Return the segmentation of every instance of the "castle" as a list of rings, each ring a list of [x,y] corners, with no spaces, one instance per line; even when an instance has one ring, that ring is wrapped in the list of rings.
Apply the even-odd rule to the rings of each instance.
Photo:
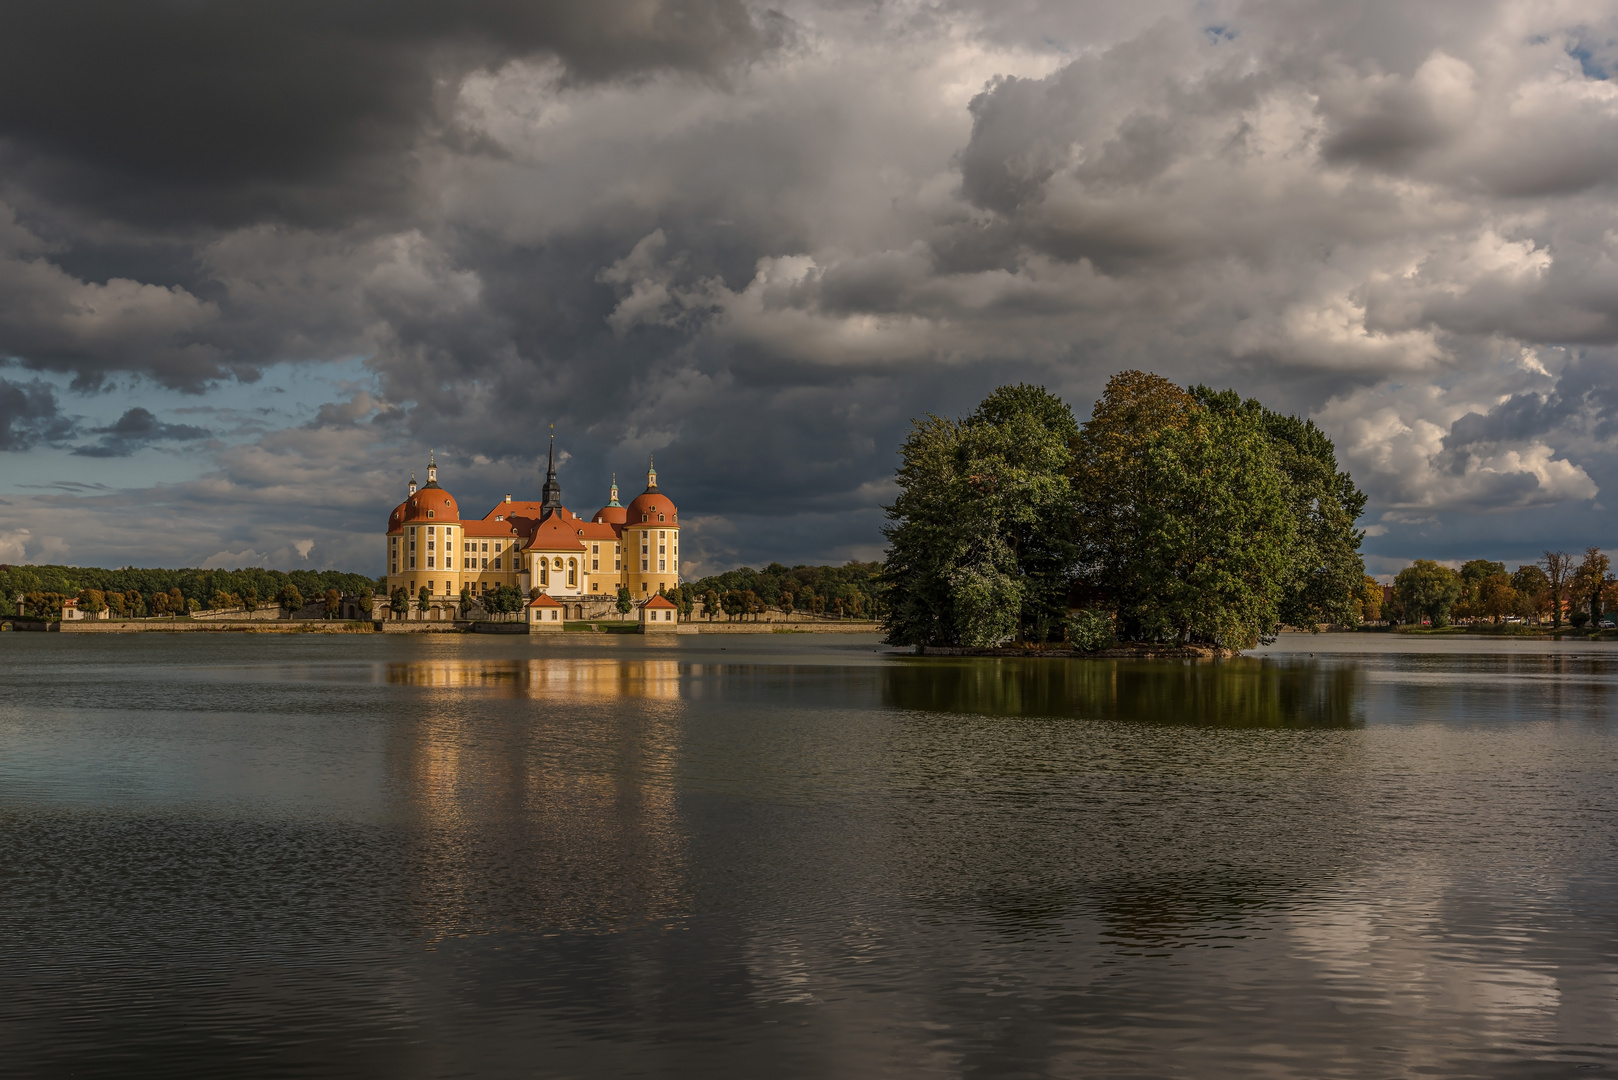
[[[387,593],[403,587],[414,602],[425,588],[436,618],[447,612],[465,588],[478,597],[505,585],[514,586],[526,597],[536,588],[562,604],[569,619],[605,616],[624,587],[638,604],[679,584],[679,528],[677,507],[658,488],[654,461],[647,471],[647,488],[626,507],[619,502],[615,476],[607,503],[588,520],[576,516],[563,505],[556,473],[553,434],[546,477],[539,502],[512,499],[509,494],[480,519],[463,519],[456,499],[438,484],[436,463],[430,454],[426,484],[419,488],[412,473],[406,499],[391,512],[386,539]]]

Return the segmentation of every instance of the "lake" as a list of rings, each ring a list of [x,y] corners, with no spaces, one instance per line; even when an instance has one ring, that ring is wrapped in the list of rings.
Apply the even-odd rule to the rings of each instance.
[[[28,1077],[451,1077],[1159,1077],[1618,1076],[1618,649],[1587,644],[1373,635],[1291,635],[1236,662],[1010,661],[893,656],[872,638],[823,635],[612,637],[3,634],[0,658],[0,1073]]]

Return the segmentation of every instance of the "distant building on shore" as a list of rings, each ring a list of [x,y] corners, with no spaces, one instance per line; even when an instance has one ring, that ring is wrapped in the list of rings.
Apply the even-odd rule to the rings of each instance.
[[[546,478],[539,501],[515,500],[509,495],[480,518],[463,519],[456,499],[438,483],[436,463],[430,455],[425,486],[418,487],[413,473],[405,500],[390,513],[386,538],[387,592],[405,588],[414,602],[424,587],[434,602],[457,601],[463,588],[480,597],[507,584],[527,595],[536,587],[563,604],[568,617],[594,617],[604,604],[616,601],[621,586],[639,603],[679,584],[679,527],[677,507],[658,489],[656,469],[649,465],[646,489],[625,508],[619,501],[615,477],[606,504],[586,521],[563,506],[556,472],[553,435]]]

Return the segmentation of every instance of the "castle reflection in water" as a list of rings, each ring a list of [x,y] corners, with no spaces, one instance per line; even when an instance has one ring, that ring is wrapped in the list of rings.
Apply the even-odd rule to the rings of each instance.
[[[385,683],[411,689],[389,738],[384,761],[395,807],[404,816],[416,893],[408,901],[413,929],[433,937],[507,930],[608,930],[633,925],[677,923],[689,906],[684,874],[689,839],[678,812],[673,776],[680,738],[680,665],[672,660],[571,659],[564,661],[447,659],[391,663],[380,668]]]

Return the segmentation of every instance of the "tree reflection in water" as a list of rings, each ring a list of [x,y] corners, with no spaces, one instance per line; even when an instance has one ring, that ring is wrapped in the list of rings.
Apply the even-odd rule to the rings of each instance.
[[[913,659],[886,669],[885,704],[901,709],[1007,716],[1059,716],[1242,728],[1261,727],[1349,728],[1363,725],[1361,672],[1352,664],[1322,664],[1307,660],[1281,662],[1244,658],[1218,662],[1182,661],[998,659],[937,659]]]
[[[1320,890],[1359,860],[1364,787],[1359,781],[1363,690],[1361,671],[1353,665],[1245,660],[1230,662],[983,660],[913,661],[886,669],[884,703],[910,714],[897,728],[893,778],[904,806],[901,843],[892,845],[912,894],[926,895],[942,919],[963,918],[1016,937],[1066,934],[1087,923],[1121,955],[1218,944],[1259,931],[1270,917]]]

